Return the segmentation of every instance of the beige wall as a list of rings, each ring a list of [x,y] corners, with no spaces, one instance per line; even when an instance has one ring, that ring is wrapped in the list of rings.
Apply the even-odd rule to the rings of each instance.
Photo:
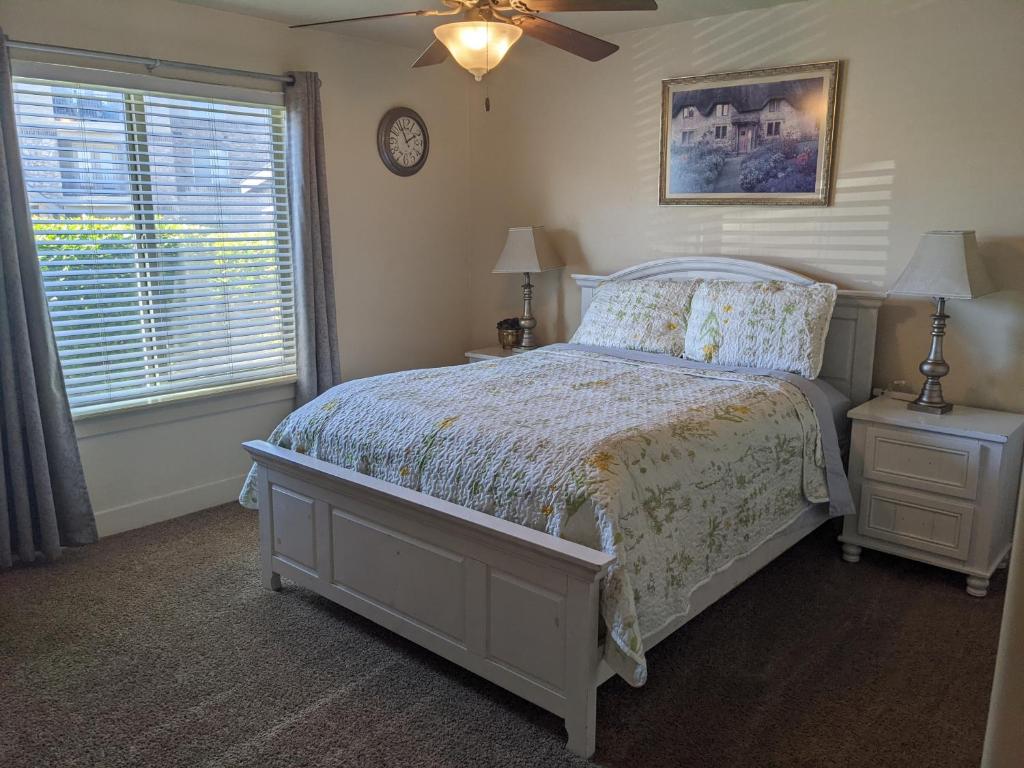
[[[473,104],[473,173],[478,194],[471,269],[472,339],[477,344],[492,343],[494,320],[517,312],[517,278],[489,275],[508,225],[543,224],[552,229],[569,268],[539,277],[537,309],[543,339],[562,340],[577,326],[578,295],[570,272],[606,273],[650,259],[679,254],[727,254],[779,264],[846,287],[885,290],[909,259],[921,232],[937,228],[976,228],[984,259],[1002,292],[974,302],[951,302],[947,357],[954,369],[944,386],[953,401],[1024,411],[1024,222],[1021,187],[1024,176],[1024,146],[1018,126],[1024,119],[1024,4],[1016,0],[817,0],[679,24],[614,36],[622,50],[596,65],[529,43],[516,48],[490,81],[491,113]],[[820,209],[748,207],[658,207],[660,80],[666,77],[834,59],[844,60],[837,154],[835,205]],[[918,387],[917,363],[927,354],[928,303],[890,300],[881,313],[875,381],[881,385],[901,378]]]
[[[459,204],[467,189],[465,95],[470,79],[451,66],[410,71],[416,52],[312,31],[291,31],[280,24],[163,0],[0,0],[0,23],[10,38],[269,72],[308,68],[321,74],[343,377],[350,378],[397,369],[459,362],[466,343],[466,248]],[[87,480],[103,531],[110,532],[232,499],[248,463],[238,443],[266,435],[291,408],[291,388],[277,388],[188,406],[165,406],[140,414],[89,420],[77,424]],[[431,156],[420,174],[404,180],[385,170],[377,155],[374,136],[380,115],[393,105],[410,105],[425,118],[431,138]]]

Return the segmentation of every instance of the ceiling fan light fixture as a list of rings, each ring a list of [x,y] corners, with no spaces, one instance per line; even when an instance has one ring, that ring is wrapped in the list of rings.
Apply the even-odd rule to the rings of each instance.
[[[465,21],[441,25],[434,29],[435,36],[448,50],[457,63],[472,74],[478,82],[483,76],[498,65],[512,46],[522,36],[522,30],[513,24],[483,21]]]

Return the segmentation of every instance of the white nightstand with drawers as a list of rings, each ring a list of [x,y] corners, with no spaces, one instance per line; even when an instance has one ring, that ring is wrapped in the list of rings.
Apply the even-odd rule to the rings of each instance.
[[[480,361],[510,357],[518,353],[512,349],[508,349],[498,346],[494,346],[472,350],[465,352],[465,356],[471,363]]]
[[[515,349],[509,349],[498,346],[472,350],[465,352],[465,356],[470,363],[510,357],[520,354],[523,350]],[[538,349],[546,345],[541,345],[535,348]]]
[[[966,573],[967,593],[980,598],[986,594],[992,573],[1009,554],[1017,503],[1024,438],[1024,415],[958,406],[946,415],[933,415],[907,410],[907,401],[883,396],[856,407],[847,414],[853,421],[849,474],[857,514],[846,518],[840,538],[844,560],[857,563],[863,546]]]

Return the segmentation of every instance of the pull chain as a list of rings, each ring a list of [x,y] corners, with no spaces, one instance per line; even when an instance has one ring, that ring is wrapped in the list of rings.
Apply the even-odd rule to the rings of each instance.
[[[490,26],[489,28],[489,20],[485,26],[485,30],[487,35],[486,40],[486,63],[488,71],[488,75],[490,70],[489,61]],[[484,99],[485,112],[489,113],[491,108],[489,96],[489,79],[487,79],[485,83],[485,101]]]

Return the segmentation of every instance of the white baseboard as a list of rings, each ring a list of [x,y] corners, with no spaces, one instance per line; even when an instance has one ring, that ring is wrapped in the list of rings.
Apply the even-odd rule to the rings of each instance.
[[[96,521],[99,535],[103,537],[168,520],[237,499],[246,475],[242,474],[168,494],[145,499],[122,506],[96,512]]]

